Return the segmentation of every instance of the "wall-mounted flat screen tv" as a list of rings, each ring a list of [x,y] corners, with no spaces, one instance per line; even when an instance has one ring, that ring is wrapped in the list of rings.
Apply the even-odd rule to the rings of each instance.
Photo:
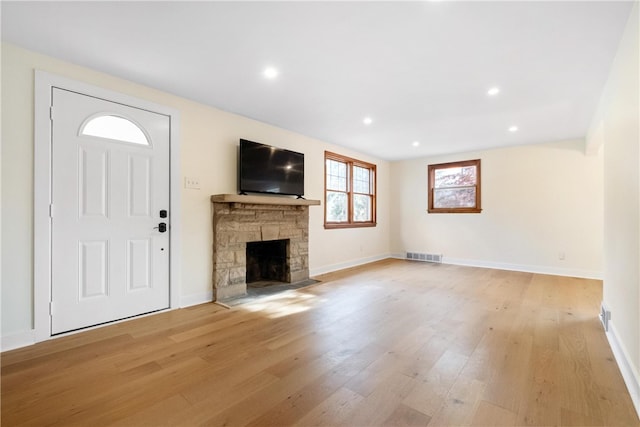
[[[293,195],[301,197],[304,195],[304,154],[242,139],[240,139],[239,154],[239,190],[240,194],[253,193],[267,193],[283,195]]]

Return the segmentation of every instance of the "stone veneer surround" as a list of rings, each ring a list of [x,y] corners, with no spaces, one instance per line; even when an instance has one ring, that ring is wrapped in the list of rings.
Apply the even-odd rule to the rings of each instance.
[[[246,242],[288,239],[287,260],[291,282],[294,283],[309,278],[308,243],[309,206],[321,204],[315,200],[302,200],[285,197],[277,197],[234,195],[213,195],[211,199],[213,206],[213,286],[214,300],[223,300],[246,294]]]

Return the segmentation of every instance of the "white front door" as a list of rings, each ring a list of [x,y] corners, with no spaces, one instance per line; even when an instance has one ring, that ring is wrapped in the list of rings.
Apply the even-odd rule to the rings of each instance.
[[[165,115],[53,87],[52,100],[52,230],[51,333],[56,334],[169,308],[169,243],[170,223],[169,200],[170,178],[170,118]]]

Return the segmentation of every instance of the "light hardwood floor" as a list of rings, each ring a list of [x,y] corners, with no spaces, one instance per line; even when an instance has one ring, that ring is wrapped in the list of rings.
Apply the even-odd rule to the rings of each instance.
[[[307,426],[584,425],[639,426],[639,422],[597,316],[602,290],[600,281],[393,260],[388,260],[321,277],[317,285],[228,310],[212,303],[164,313],[77,334],[2,354],[2,425],[170,426]]]

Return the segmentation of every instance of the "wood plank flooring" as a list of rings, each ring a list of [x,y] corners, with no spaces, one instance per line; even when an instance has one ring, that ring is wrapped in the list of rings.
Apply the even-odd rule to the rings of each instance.
[[[319,277],[322,283],[229,309],[211,303],[159,314],[56,339],[2,354],[1,419],[4,426],[397,426],[599,425],[632,426],[640,425],[597,316],[603,289],[599,281],[445,265],[389,260]]]

